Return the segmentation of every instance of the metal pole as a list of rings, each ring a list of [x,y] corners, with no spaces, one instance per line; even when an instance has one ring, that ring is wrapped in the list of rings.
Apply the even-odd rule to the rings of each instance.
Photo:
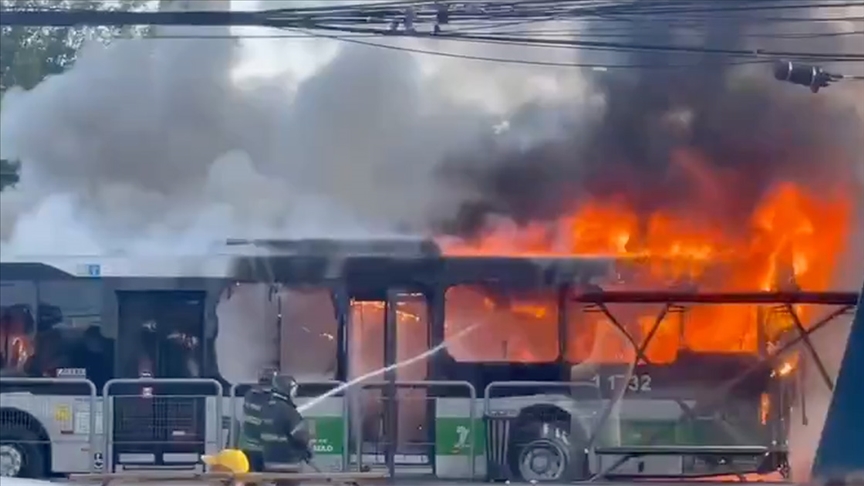
[[[343,285],[335,285],[331,290],[331,298],[334,306],[339,328],[337,366],[337,380],[343,380],[347,382],[354,378],[352,341],[351,337],[352,321],[351,303],[347,291]],[[343,394],[343,446],[342,469],[345,473],[349,471],[351,459],[351,438],[353,433],[355,444],[358,444],[355,451],[357,459],[356,466],[358,472],[362,469],[362,440],[360,428],[353,424],[360,424],[360,416],[358,410],[359,397],[363,390],[359,387],[349,387]]]
[[[384,414],[384,428],[386,445],[385,452],[386,464],[391,483],[395,475],[395,457],[398,439],[397,428],[397,390],[396,385],[397,369],[388,369],[384,375],[386,384],[384,396],[385,403]],[[385,367],[390,367],[397,363],[397,316],[398,292],[388,292],[385,304],[384,342],[384,355]]]
[[[332,298],[339,322],[339,347],[340,351],[336,367],[341,371],[337,378],[349,382],[360,375],[359,370],[355,373],[354,366],[355,362],[354,353],[359,350],[362,340],[354,344],[353,335],[353,326],[362,324],[362,319],[355,324],[353,320],[352,301],[343,281],[332,288]],[[363,384],[352,386],[345,390],[343,399],[345,404],[344,426],[343,471],[350,470],[352,446],[356,459],[356,471],[360,472],[363,468],[362,447],[363,442],[361,398],[363,393]]]

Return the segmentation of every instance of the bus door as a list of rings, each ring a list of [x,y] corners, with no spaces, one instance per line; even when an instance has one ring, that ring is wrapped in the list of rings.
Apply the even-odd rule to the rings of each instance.
[[[389,381],[400,382],[424,380],[427,376],[426,360],[420,359],[379,374],[367,381],[378,384],[366,387],[359,398],[359,416],[353,417],[352,433],[363,433],[362,463],[369,466],[430,467],[434,456],[432,449],[434,406],[427,397],[426,389],[381,385]],[[391,291],[386,301],[352,301],[349,344],[350,350],[350,377],[355,378],[400,362],[404,362],[424,353],[428,348],[428,313],[424,296]]]
[[[415,382],[427,379],[427,360],[421,357],[429,348],[429,327],[428,309],[425,297],[420,294],[391,291],[388,295],[385,320],[384,345],[384,366],[396,364],[395,373],[384,374],[385,383],[394,378],[398,382]],[[394,390],[384,391],[396,394],[395,406],[385,414],[385,431],[387,427],[387,413],[396,415],[389,420],[391,430],[395,429],[396,448],[392,451],[395,455],[394,462],[404,466],[431,467],[434,462],[434,395],[428,388],[399,386]],[[388,327],[394,330],[388,333]]]
[[[208,385],[121,385],[113,387],[110,394],[114,396],[114,433],[113,464],[123,468],[195,466],[206,449],[206,396],[213,396],[213,387]],[[117,293],[118,311],[117,356],[118,376],[125,378],[151,377],[158,378],[201,378],[206,293],[187,291],[126,291]]]

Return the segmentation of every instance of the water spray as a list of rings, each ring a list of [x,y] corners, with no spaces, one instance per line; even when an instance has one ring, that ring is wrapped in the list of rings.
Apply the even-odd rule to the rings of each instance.
[[[480,327],[481,323],[476,323],[461,331],[451,338],[446,340],[438,345],[422,353],[399,362],[369,372],[347,382],[299,406],[298,411],[303,413],[324,401],[324,400],[342,392],[349,388],[375,377],[396,369],[415,363],[431,356],[446,348],[448,344],[461,338]]]

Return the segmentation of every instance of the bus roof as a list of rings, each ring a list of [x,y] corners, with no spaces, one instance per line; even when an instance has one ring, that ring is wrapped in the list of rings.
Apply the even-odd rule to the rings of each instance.
[[[346,281],[349,285],[382,288],[482,283],[515,286],[546,286],[576,281],[583,282],[610,275],[612,263],[609,259],[571,257],[555,258],[459,256],[442,255],[437,245],[427,240],[371,240],[361,241],[327,240],[231,242],[223,251],[207,255],[165,256],[139,256],[121,255],[107,256],[43,257],[0,262],[0,274],[3,280],[49,280],[67,278],[166,278],[225,279],[243,282],[277,282],[292,285],[318,285],[327,282]]]

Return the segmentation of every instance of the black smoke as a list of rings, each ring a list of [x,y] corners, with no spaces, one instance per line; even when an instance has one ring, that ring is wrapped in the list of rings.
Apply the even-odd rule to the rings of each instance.
[[[562,112],[558,135],[526,144],[510,144],[507,137],[493,136],[477,149],[449,157],[440,173],[442,178],[474,195],[455,217],[442,223],[444,231],[466,237],[484,228],[492,215],[508,217],[518,223],[555,218],[587,197],[615,198],[645,212],[700,203],[727,221],[741,221],[778,180],[802,181],[814,187],[846,180],[851,165],[861,161],[863,125],[852,106],[827,89],[815,96],[805,89],[774,80],[771,59],[753,61],[711,54],[646,51],[583,54],[580,59],[614,65],[652,66],[591,73],[590,83],[604,101],[597,115],[584,106],[532,106],[511,120],[510,132],[517,133],[549,112]],[[588,32],[622,32],[614,41],[635,46],[685,45],[718,49],[751,49],[864,53],[864,39],[842,33],[850,28],[840,23],[783,21],[784,17],[824,16],[821,12],[796,10],[792,13],[738,12],[683,18],[671,16],[634,16],[618,22],[589,23]]]

